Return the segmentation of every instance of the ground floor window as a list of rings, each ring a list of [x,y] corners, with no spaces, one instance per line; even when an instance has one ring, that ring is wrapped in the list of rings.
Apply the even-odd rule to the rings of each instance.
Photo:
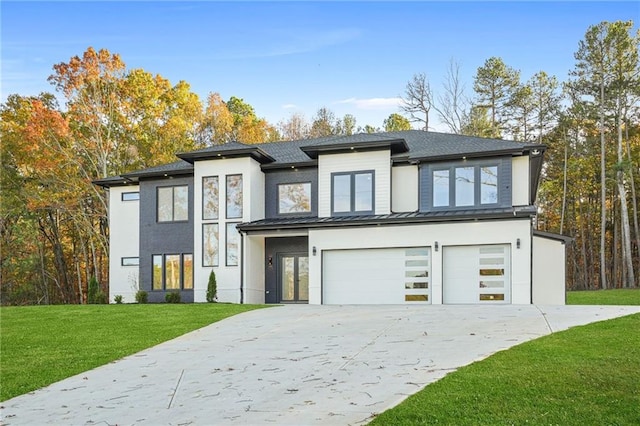
[[[152,277],[152,290],[170,290],[193,289],[193,254],[163,254],[161,255],[152,255],[153,272]]]

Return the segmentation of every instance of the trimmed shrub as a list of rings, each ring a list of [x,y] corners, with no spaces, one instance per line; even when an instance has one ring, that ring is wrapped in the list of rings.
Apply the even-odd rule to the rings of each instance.
[[[121,295],[115,295],[114,300],[115,303],[118,304],[122,304],[123,302],[123,296]]]
[[[166,303],[180,303],[181,301],[181,297],[179,292],[167,292],[165,295],[165,299]]]
[[[217,301],[217,283],[215,273],[212,269],[209,276],[209,277],[207,289],[206,299],[208,303],[213,303]]]
[[[135,298],[136,302],[140,304],[146,304],[148,301],[148,294],[147,292],[143,290],[138,290],[135,296]]]
[[[92,276],[89,281],[88,284],[87,303],[90,304],[94,304],[99,303],[98,300],[98,295],[100,291],[99,285],[96,278]]]

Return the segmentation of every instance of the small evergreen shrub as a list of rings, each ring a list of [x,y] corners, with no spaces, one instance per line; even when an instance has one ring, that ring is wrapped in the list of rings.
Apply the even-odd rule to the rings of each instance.
[[[118,304],[122,304],[123,302],[123,296],[121,295],[115,295],[114,300],[115,303]]]
[[[98,300],[98,294],[100,291],[99,285],[96,278],[92,276],[89,281],[88,284],[87,303],[90,304],[94,304],[99,303]]]
[[[96,293],[95,302],[97,304],[108,304],[108,297],[105,293],[100,290],[99,290],[97,294]]]
[[[142,304],[146,304],[148,301],[148,294],[146,291],[142,290],[138,290],[135,296],[135,299],[137,303]]]
[[[181,297],[179,292],[167,292],[165,295],[165,299],[166,303],[180,303],[181,301]]]
[[[217,301],[217,283],[215,273],[212,269],[209,276],[209,277],[207,289],[206,299],[208,303],[213,303]]]

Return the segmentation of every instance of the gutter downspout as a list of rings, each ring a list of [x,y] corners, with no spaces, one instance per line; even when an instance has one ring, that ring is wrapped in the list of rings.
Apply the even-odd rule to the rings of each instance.
[[[244,241],[245,233],[239,229],[238,231],[241,237],[240,240],[240,296],[240,304],[244,304],[244,261],[245,256],[244,251]]]
[[[534,254],[533,241],[534,236],[533,235],[533,219],[530,219],[530,298],[530,302],[533,306],[534,302],[533,300],[534,284],[533,278],[534,268],[534,263],[533,258]]]

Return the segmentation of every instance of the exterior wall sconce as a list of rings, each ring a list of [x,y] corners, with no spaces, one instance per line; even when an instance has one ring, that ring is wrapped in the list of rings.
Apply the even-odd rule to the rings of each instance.
[[[313,246],[312,248],[312,252],[313,256],[316,256],[317,254],[317,250],[316,246]]]
[[[519,249],[520,249],[521,245],[521,241],[520,238],[517,238],[516,243],[516,248]]]
[[[437,241],[435,241],[434,246],[435,251],[437,252],[439,249],[439,245]]]

